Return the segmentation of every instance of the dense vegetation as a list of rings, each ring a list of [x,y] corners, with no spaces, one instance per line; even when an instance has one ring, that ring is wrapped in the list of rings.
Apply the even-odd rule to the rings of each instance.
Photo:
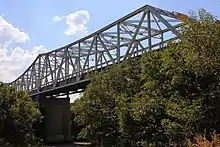
[[[128,60],[121,64],[111,68],[108,73],[102,72],[94,76],[92,82],[87,88],[82,97],[74,102],[72,106],[73,120],[74,127],[79,133],[74,135],[79,138],[85,138],[96,143],[114,146],[117,144],[146,146],[165,146],[186,145],[186,140],[191,139],[195,136],[202,134],[209,136],[209,132],[215,130],[220,133],[220,110],[218,106],[220,103],[220,41],[220,22],[204,10],[200,10],[198,15],[191,13],[191,18],[186,22],[187,26],[183,28],[182,36],[187,42],[180,42],[176,44],[169,44],[165,49],[152,51],[144,55],[141,59],[137,58]]]
[[[40,140],[35,137],[35,129],[36,129],[35,125],[40,119],[40,112],[37,105],[28,95],[28,94],[22,91],[17,91],[13,88],[11,88],[7,85],[0,83],[0,146],[29,146],[38,145],[40,144]]]

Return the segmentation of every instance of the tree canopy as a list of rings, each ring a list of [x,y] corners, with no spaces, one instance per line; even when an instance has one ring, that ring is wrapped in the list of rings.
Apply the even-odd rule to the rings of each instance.
[[[34,131],[35,131],[33,127],[34,123],[36,123],[40,116],[40,112],[37,105],[28,95],[28,94],[22,91],[17,91],[13,88],[12,88],[5,84],[1,83],[0,86],[0,139],[0,145],[9,146],[13,145],[14,146],[20,146],[37,145],[39,140],[34,136]]]

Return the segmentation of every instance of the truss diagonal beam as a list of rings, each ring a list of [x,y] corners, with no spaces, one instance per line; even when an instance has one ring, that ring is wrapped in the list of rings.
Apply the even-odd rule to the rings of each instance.
[[[167,42],[182,39],[178,30],[182,25],[182,21],[179,17],[180,13],[175,13],[167,11],[147,5],[145,5],[122,18],[99,30],[85,37],[58,49],[38,55],[37,57],[24,73],[15,80],[8,84],[15,87],[18,90],[25,90],[32,96],[41,94],[52,93],[59,93],[60,88],[63,92],[69,87],[76,85],[72,91],[77,91],[78,84],[89,80],[85,75],[96,70],[103,70],[110,65],[122,62],[128,58],[138,56],[148,51],[166,46]]]

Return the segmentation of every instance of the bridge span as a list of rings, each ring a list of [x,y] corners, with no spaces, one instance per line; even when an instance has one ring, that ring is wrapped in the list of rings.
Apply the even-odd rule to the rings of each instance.
[[[183,20],[187,18],[186,15],[176,12],[171,12],[147,5],[146,5],[129,14],[116,21],[85,37],[67,45],[49,52],[40,54],[37,57],[33,62],[26,70],[23,74],[9,84],[19,90],[27,91],[31,97],[38,98],[41,105],[44,105],[46,112],[45,116],[46,120],[46,129],[47,137],[60,134],[64,136],[70,136],[69,130],[70,110],[68,95],[79,92],[79,89],[85,89],[90,80],[85,75],[90,72],[102,69],[110,65],[119,63],[129,58],[141,55],[141,54],[155,49],[164,48],[169,41],[179,41],[181,38],[180,33]],[[67,95],[67,99],[56,99],[53,98],[61,95]]]

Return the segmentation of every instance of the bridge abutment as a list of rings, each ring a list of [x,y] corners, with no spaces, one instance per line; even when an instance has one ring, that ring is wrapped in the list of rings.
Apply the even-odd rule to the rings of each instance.
[[[45,131],[45,141],[48,142],[71,141],[70,140],[72,139],[71,134],[71,123],[70,118],[71,120],[70,104],[70,100],[68,96],[66,97],[68,98],[52,98],[54,97],[46,98],[40,98],[40,104],[44,107],[45,127],[44,125]]]

